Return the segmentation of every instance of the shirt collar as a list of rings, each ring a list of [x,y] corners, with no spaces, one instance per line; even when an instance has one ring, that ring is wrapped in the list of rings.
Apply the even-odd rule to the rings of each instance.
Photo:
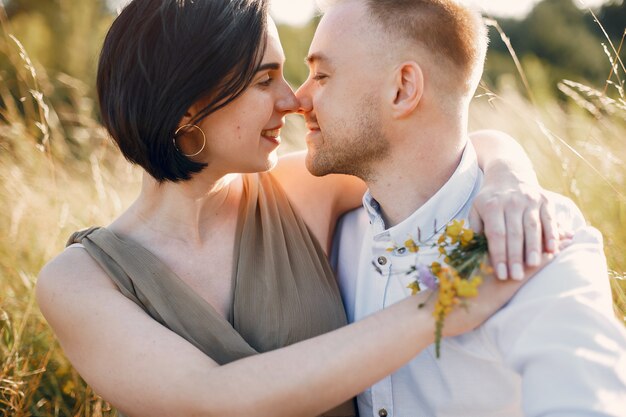
[[[457,217],[459,213],[474,196],[479,189],[481,176],[476,153],[470,141],[468,140],[460,162],[452,176],[439,190],[436,194],[405,220],[393,227],[386,229],[381,213],[380,205],[372,196],[368,189],[363,198],[363,204],[374,228],[375,237],[389,237],[393,241],[398,243],[403,242],[409,237],[415,240],[427,241],[440,232],[452,220]]]

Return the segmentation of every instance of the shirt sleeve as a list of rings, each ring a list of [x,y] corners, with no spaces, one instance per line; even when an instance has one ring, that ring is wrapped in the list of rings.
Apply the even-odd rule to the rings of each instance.
[[[521,376],[523,413],[528,417],[626,416],[626,329],[616,318],[612,305],[612,298],[600,233],[591,227],[582,227],[576,232],[572,245],[562,252],[524,286],[506,307],[488,321],[486,331],[506,364]]]

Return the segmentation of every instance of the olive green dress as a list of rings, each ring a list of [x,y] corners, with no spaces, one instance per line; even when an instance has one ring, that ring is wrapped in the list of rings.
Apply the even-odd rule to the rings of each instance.
[[[184,338],[221,365],[252,355],[286,346],[344,326],[347,322],[335,278],[322,248],[288,200],[283,190],[270,173],[244,175],[244,191],[239,213],[234,252],[233,284],[233,302],[228,320],[224,319],[213,307],[197,294],[162,262],[142,246],[117,236],[105,228],[93,228],[73,234],[67,245],[80,242],[116,284],[122,293],[138,305],[155,320]],[[353,417],[357,414],[352,400],[322,415],[328,417]],[[207,266],[212,261],[208,255]]]

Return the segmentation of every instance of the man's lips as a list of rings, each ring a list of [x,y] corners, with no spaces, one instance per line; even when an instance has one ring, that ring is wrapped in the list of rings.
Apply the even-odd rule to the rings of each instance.
[[[319,131],[320,129],[319,125],[310,123],[306,123],[306,128],[310,131]]]

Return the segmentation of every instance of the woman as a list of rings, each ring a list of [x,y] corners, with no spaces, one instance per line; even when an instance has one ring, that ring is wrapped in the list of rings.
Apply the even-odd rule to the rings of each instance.
[[[134,0],[122,11],[107,35],[98,70],[98,90],[104,123],[126,158],[145,169],[143,188],[135,203],[109,226],[73,235],[70,247],[42,269],[37,288],[38,301],[69,359],[89,384],[122,412],[132,416],[289,416],[301,415],[354,416],[349,398],[396,369],[432,343],[434,324],[429,310],[415,307],[429,298],[425,292],[347,327],[338,291],[326,259],[335,222],[340,214],[359,205],[364,188],[356,179],[338,176],[315,178],[305,171],[302,155],[292,156],[276,166],[276,150],[284,115],[297,110],[298,102],[281,75],[283,56],[275,29],[267,18],[267,0],[216,0],[210,1]],[[445,332],[448,336],[471,330],[509,299],[522,282],[494,283],[490,277],[469,314],[453,313]],[[487,178],[502,176],[483,160]],[[315,199],[304,198],[301,189],[306,189]]]

